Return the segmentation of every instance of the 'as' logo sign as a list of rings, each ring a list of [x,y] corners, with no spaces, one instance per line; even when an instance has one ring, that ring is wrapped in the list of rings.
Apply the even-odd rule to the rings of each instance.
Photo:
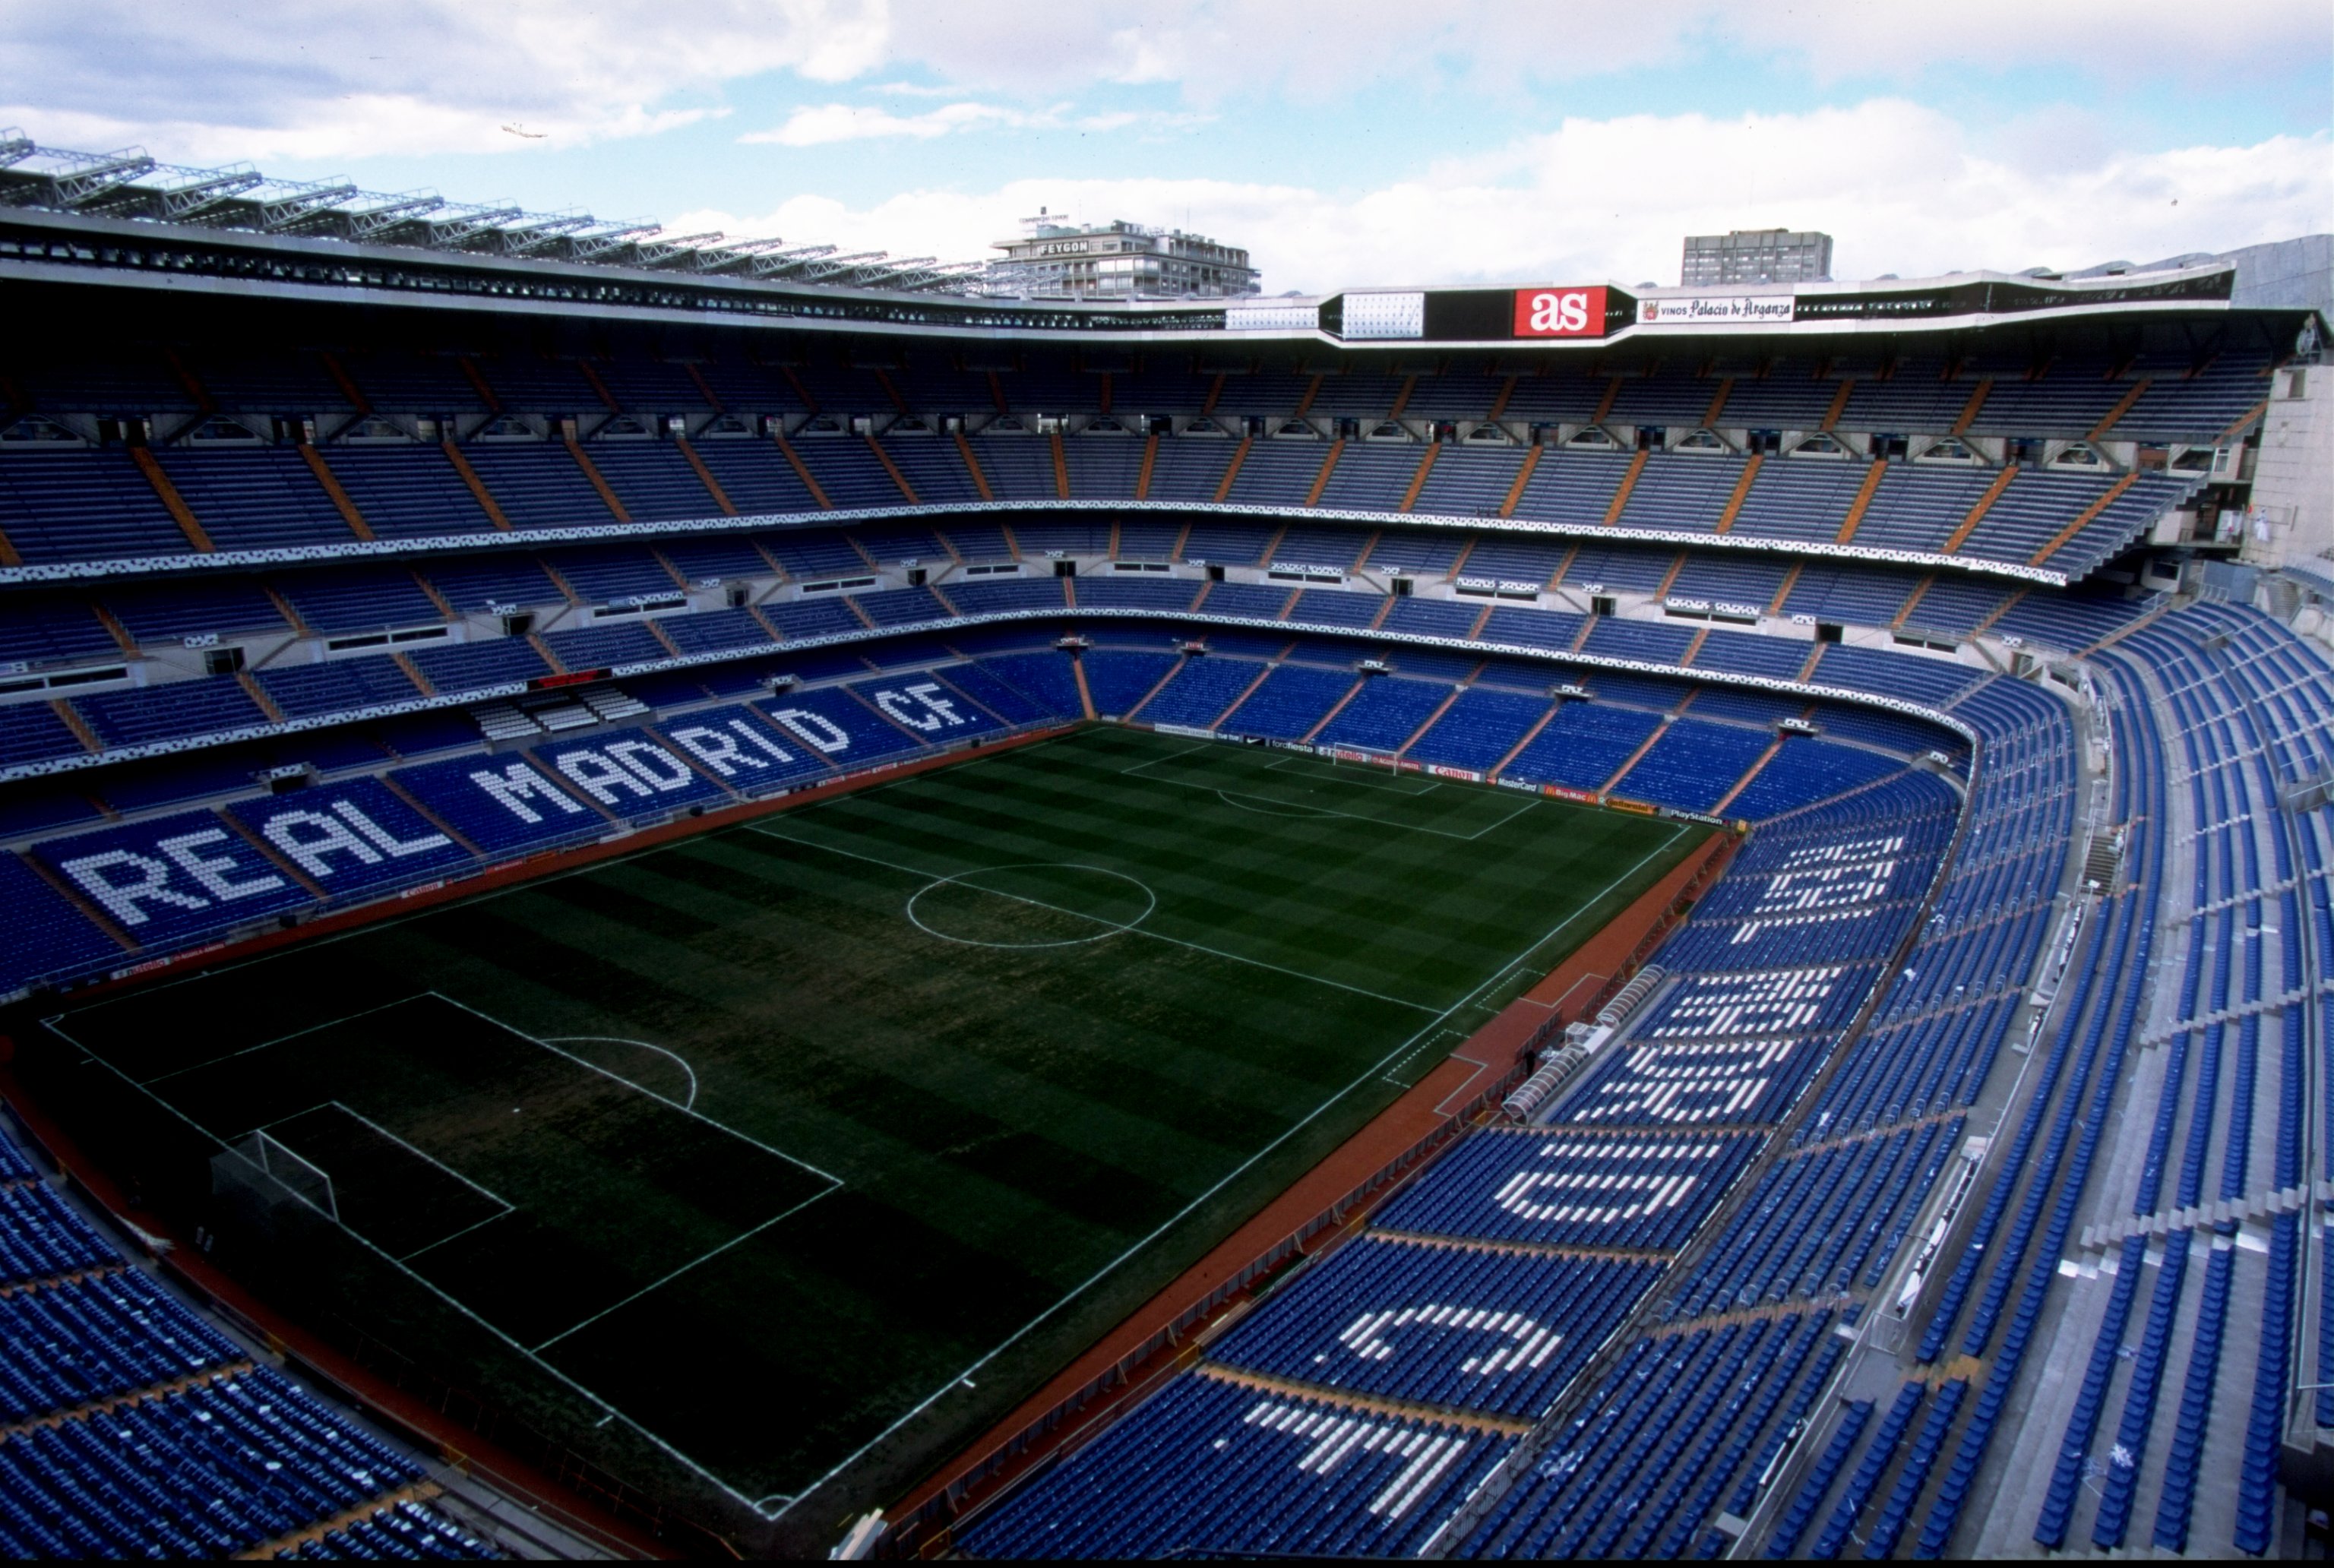
[[[1582,287],[1530,289],[1517,290],[1515,296],[1513,332],[1517,337],[1600,337],[1604,336],[1607,291],[1604,285]]]

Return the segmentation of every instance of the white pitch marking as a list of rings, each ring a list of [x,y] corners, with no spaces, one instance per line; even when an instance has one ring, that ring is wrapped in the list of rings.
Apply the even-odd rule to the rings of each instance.
[[[540,1037],[537,1043],[546,1044],[594,1042],[629,1044],[665,1056],[680,1066],[687,1078],[689,1086],[687,1101],[680,1102],[680,1109],[692,1111],[699,1091],[698,1079],[690,1064],[675,1052],[651,1043],[626,1037],[584,1035],[574,1036]],[[639,1085],[632,1085],[645,1092],[655,1093]],[[656,1095],[670,1101],[669,1096]]]
[[[818,1478],[800,1495],[806,1497],[928,1410],[962,1381],[967,1380],[1056,1313],[1079,1297],[1213,1198],[1350,1093],[1414,1051],[1419,1044],[1484,990],[1562,931],[1592,905],[1586,904],[1530,945],[1511,963],[1377,1061],[1225,1175],[1181,1210],[1064,1294],[1056,1302],[1003,1339]],[[1618,885],[1666,848],[1683,829],[1683,824],[1672,824],[1670,835],[1609,885]]]
[[[1069,862],[1023,862],[960,872],[937,878],[909,897],[904,911],[911,923],[934,938],[959,944],[1005,950],[1037,949],[1085,945],[1133,930],[1157,909],[1156,893],[1139,879],[1104,868]],[[1095,935],[1047,942],[1013,943],[984,941],[953,936],[929,927],[914,913],[917,900],[936,889],[953,884],[967,886],[976,891],[1085,919],[1106,928]],[[1116,923],[1082,911],[1071,910],[1025,897],[979,886],[969,879],[988,873],[1019,869],[1065,869],[1088,871],[1131,883],[1143,891],[1149,902],[1143,913],[1128,921]]]
[[[535,1363],[548,1376],[603,1409],[676,1462],[745,1507],[757,1507],[757,1503],[666,1438],[636,1419],[625,1414],[612,1401],[541,1356],[459,1298],[356,1231],[343,1227],[353,1239],[491,1335]],[[130,1077],[61,1026],[64,1014],[44,1017],[43,1025],[132,1088],[147,1095],[154,1103],[203,1137],[225,1144],[218,1135],[141,1082]]]
[[[1421,1011],[1431,1010],[1431,1005],[1387,996],[1254,958],[1171,937],[1148,928],[1133,928],[1127,933],[1253,967],[1268,969],[1302,981],[1339,989],[1383,1002]],[[904,865],[859,851],[800,838],[757,826],[749,830],[790,843],[878,865],[908,875],[933,878],[934,874],[926,869]],[[996,896],[1018,899],[1048,910],[1090,919],[1082,912],[998,892]]]

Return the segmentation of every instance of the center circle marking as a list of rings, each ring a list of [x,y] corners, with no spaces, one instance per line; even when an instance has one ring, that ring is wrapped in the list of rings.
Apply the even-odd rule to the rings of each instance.
[[[1156,910],[1156,894],[1138,878],[1104,868],[1065,862],[1027,862],[979,869],[932,880],[909,897],[903,910],[912,926],[935,938],[961,945],[1011,950],[1052,948],[1090,944],[1133,930]],[[1027,903],[1093,922],[1104,928],[1087,936],[1040,941],[998,941],[960,936],[934,928],[919,916],[916,905],[927,896],[954,884],[1010,901]],[[1141,914],[1121,922],[980,886],[976,878],[1020,870],[1070,871],[1107,878],[1131,885],[1141,891],[1146,903]]]

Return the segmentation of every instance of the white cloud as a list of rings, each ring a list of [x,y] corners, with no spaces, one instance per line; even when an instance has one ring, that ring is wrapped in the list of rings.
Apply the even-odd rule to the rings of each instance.
[[[739,136],[740,143],[773,143],[793,147],[805,147],[853,140],[888,138],[931,139],[980,127],[1027,124],[1032,116],[978,102],[957,102],[920,114],[902,116],[871,106],[834,103],[799,108],[779,128]]]
[[[887,139],[931,139],[960,132],[993,129],[1048,130],[1065,129],[1105,132],[1138,127],[1185,127],[1201,121],[1205,116],[1112,111],[1077,116],[1066,102],[1034,111],[972,101],[958,101],[919,114],[901,115],[876,106],[832,103],[797,108],[780,127],[738,136],[739,143],[806,147],[848,141]]]
[[[728,82],[780,71],[817,82],[851,81],[876,68],[888,54],[891,26],[885,0],[702,0],[679,11],[578,7],[554,0],[506,0],[488,7],[451,0],[415,0],[393,8],[318,6],[268,0],[208,9],[194,28],[186,14],[135,0],[87,0],[67,10],[19,10],[0,33],[0,123],[18,123],[52,145],[104,147],[140,141],[161,158],[197,161],[507,150],[643,135],[721,111],[708,96]],[[545,139],[520,141],[499,129],[520,122]]]
[[[1413,283],[1568,280],[1674,281],[1683,235],[1779,224],[1825,229],[1837,236],[1836,271],[1843,277],[2085,265],[2118,256],[2143,261],[2190,250],[2216,251],[2334,226],[2334,142],[2327,135],[2114,157],[2083,168],[2039,167],[1991,156],[1949,118],[1914,104],[1883,98],[1847,109],[1717,121],[1696,116],[1576,120],[1480,159],[1349,196],[1298,186],[1198,179],[1015,180],[989,192],[912,191],[860,208],[825,197],[797,197],[762,216],[700,211],[673,220],[676,230],[709,228],[950,258],[974,258],[1041,205],[1085,217],[1185,226],[1251,248],[1271,292]]]
[[[1484,83],[1576,81],[1623,69],[1687,64],[1705,47],[1738,56],[1803,59],[1822,78],[1870,74],[1903,81],[1937,65],[1974,65],[1990,71],[2037,65],[2189,80],[2289,68],[2295,58],[2322,58],[2334,42],[2334,24],[2321,0],[2221,0],[2204,18],[2188,0],[1962,0],[1948,14],[1859,0],[1642,0],[1625,7],[1583,0],[1480,0],[1463,7],[1424,5],[1414,0],[1190,0],[1129,22],[1110,7],[980,10],[945,0],[911,0],[895,7],[890,52],[960,83],[1049,91],[1092,81],[1176,83],[1199,102],[1258,91],[1327,98],[1387,81],[1419,82],[1452,76]]]
[[[1201,108],[1245,97],[1322,101],[1384,91],[1389,115],[1403,111],[1402,92],[1449,82],[1495,90],[1577,81],[1634,67],[1698,69],[1716,82],[1727,65],[1800,59],[1826,80],[1852,75],[1908,82],[1940,65],[1991,72],[2042,66],[2217,91],[2322,68],[2334,50],[2334,15],[2321,0],[2218,0],[2204,15],[2187,0],[1962,0],[1948,17],[1861,0],[1640,0],[1625,8],[1576,0],[1481,0],[1464,7],[1423,6],[1415,0],[1194,0],[1146,15],[1103,6],[970,7],[957,0],[702,0],[683,8],[579,8],[562,0],[414,0],[388,9],[257,0],[206,9],[199,26],[149,0],[89,0],[63,10],[18,7],[0,34],[0,115],[57,144],[103,147],[140,140],[166,159],[329,158],[511,149],[641,135],[718,108],[724,92],[790,81],[842,84],[910,68],[933,82],[883,82],[878,91],[957,99],[1018,98],[1022,113],[1069,93],[1091,112],[1127,107],[1088,99],[1133,83],[1166,87]],[[519,143],[499,128],[517,120],[546,138]]]

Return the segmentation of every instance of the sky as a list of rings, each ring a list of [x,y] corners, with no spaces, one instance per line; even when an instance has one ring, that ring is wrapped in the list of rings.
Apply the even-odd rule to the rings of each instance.
[[[46,146],[100,151],[137,144],[168,163],[251,162],[269,174],[662,223],[668,234],[719,233],[973,260],[1037,210],[1190,229],[1249,248],[1271,293],[1407,284],[1677,282],[1681,236],[1741,227],[1821,228],[1836,236],[1835,276],[1857,278],[2150,260],[2334,229],[2334,5],[2307,0],[1959,0],[1948,9],[1858,0],[1635,0],[1621,6],[1510,0],[1188,0],[1143,20],[1126,5],[976,5],[911,0],[708,0],[653,8],[573,0],[407,0],[397,6],[225,0],[196,25],[152,0],[82,0],[72,7],[18,8],[0,37],[0,119]]]

